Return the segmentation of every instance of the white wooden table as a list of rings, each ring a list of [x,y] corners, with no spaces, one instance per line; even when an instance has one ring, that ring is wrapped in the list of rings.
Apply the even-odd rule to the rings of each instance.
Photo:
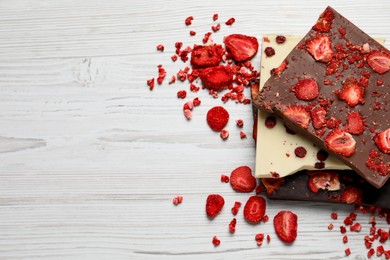
[[[305,34],[328,3],[372,36],[385,38],[390,47],[390,1],[264,1],[248,0],[238,1],[159,1],[124,0],[112,1],[60,1],[0,0],[0,259],[317,259],[344,258],[344,248],[351,247],[352,254],[349,258],[364,259],[367,251],[364,246],[363,232],[368,232],[368,216],[358,215],[364,228],[361,233],[349,233],[349,242],[344,246],[338,227],[353,207],[329,204],[269,201],[267,211],[271,221],[257,225],[247,225],[242,215],[242,207],[237,218],[237,232],[233,235],[228,232],[228,224],[233,217],[229,210],[235,201],[245,202],[249,195],[236,193],[228,185],[220,182],[221,173],[229,174],[236,166],[247,165],[254,168],[254,141],[250,137],[252,133],[251,107],[227,102],[231,120],[227,127],[231,137],[224,142],[206,124],[205,115],[209,108],[221,103],[203,90],[189,97],[199,96],[203,103],[193,111],[193,120],[187,121],[182,114],[183,100],[176,98],[176,91],[189,88],[187,84],[168,85],[168,77],[184,66],[181,62],[172,63],[169,58],[173,54],[175,41],[183,41],[185,46],[199,43],[212,24],[212,14],[218,13],[222,28],[214,37],[215,42],[222,42],[222,37],[235,32],[259,37],[266,33]],[[281,209],[293,210],[299,217],[299,235],[293,245],[287,246],[278,240],[273,230],[272,217]],[[212,221],[207,218],[204,210],[206,196],[216,192],[224,196],[226,205],[221,215]],[[145,81],[157,75],[157,64],[163,64],[169,73],[165,82],[150,92]],[[256,233],[271,234],[271,243],[258,247],[254,239]],[[234,121],[240,118],[246,123],[243,129],[249,138],[241,140]],[[184,197],[182,205],[174,206],[171,199],[178,194]],[[192,14],[195,18],[191,27],[184,26],[184,19]],[[221,245],[215,248],[210,241],[215,234],[221,239]],[[155,48],[160,42],[166,46],[164,53],[157,52]],[[232,27],[223,24],[230,17],[237,18]],[[329,214],[334,211],[339,213],[339,220],[332,221]],[[259,71],[260,54],[252,60]],[[335,231],[327,230],[328,223],[335,223]],[[190,28],[198,32],[194,38],[188,35]]]

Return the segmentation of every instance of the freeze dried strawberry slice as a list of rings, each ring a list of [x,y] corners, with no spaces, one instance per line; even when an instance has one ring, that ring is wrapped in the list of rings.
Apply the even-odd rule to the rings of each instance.
[[[331,39],[326,35],[317,35],[316,37],[306,41],[306,48],[309,53],[315,58],[315,60],[326,63],[332,59],[334,53],[332,48]]]
[[[216,44],[212,45],[194,45],[193,49],[191,53],[191,58],[190,62],[194,68],[200,68],[211,67],[216,66],[221,62],[224,50],[223,51],[222,45]]]
[[[364,88],[355,78],[349,77],[351,78],[348,78],[344,81],[343,86],[340,91],[336,93],[340,99],[345,101],[350,107],[354,107],[359,103],[363,104],[365,103],[364,96]]]
[[[378,148],[383,152],[387,154],[390,154],[390,128],[389,128],[386,130],[376,134],[374,138],[374,140]]]
[[[352,134],[354,134],[358,135],[363,133],[364,129],[363,120],[359,112],[354,111],[349,114],[347,118],[348,124],[346,128],[346,131]]]
[[[342,155],[346,157],[350,157],[355,151],[356,143],[352,135],[338,128],[334,130],[326,137],[325,142],[327,148],[334,152],[334,153]]]
[[[311,191],[315,193],[317,193],[319,189],[332,191],[339,190],[340,190],[340,184],[339,175],[337,172],[329,171],[310,171],[307,173],[311,176],[310,177],[308,185]]]
[[[285,180],[284,178],[263,178],[261,179],[262,183],[266,189],[267,194],[269,195],[276,191],[281,187]]]
[[[229,120],[229,115],[228,111],[224,108],[220,106],[215,106],[208,111],[206,119],[208,124],[212,130],[220,132],[218,131],[220,131],[225,127]]]
[[[308,128],[308,127],[310,120],[310,116],[309,112],[307,112],[306,108],[303,106],[296,105],[296,106],[287,106],[283,113],[286,116],[291,120],[297,124],[304,128]]]
[[[332,10],[328,7],[320,16],[316,23],[312,28],[313,29],[319,32],[329,32],[334,18],[334,14]]]
[[[200,73],[199,76],[202,81],[203,85],[211,90],[220,91],[224,89],[231,84],[232,84],[233,78],[233,74],[230,68],[231,67],[221,65],[219,66],[211,67],[203,69]]]
[[[318,97],[319,91],[319,89],[317,83],[314,79],[310,78],[306,78],[298,81],[298,83],[291,88],[291,91],[295,92],[295,94],[298,99],[307,101],[312,100]]]
[[[361,203],[362,197],[362,191],[359,189],[355,187],[349,187],[342,193],[341,198],[342,201],[348,204],[357,203],[357,204]]]
[[[376,50],[371,52],[367,58],[367,62],[372,69],[376,72],[380,74],[383,74],[390,70],[390,54],[388,51],[384,50]]]
[[[253,223],[257,223],[261,221],[263,218],[265,214],[266,206],[266,202],[264,198],[259,196],[251,196],[246,203],[244,207],[244,218],[248,221]]]
[[[319,129],[320,129],[325,126],[327,122],[326,117],[326,112],[325,108],[321,107],[316,107],[310,111],[310,114],[312,122],[314,128]]]
[[[287,243],[291,243],[296,240],[297,234],[298,222],[298,218],[296,214],[290,211],[281,211],[274,217],[273,221],[275,230],[278,237],[283,241]]]
[[[224,41],[226,48],[228,51],[232,56],[235,61],[241,62],[249,60],[255,56],[258,50],[259,45],[257,39],[257,38],[240,34],[233,34],[226,37],[225,37]]]
[[[250,167],[246,166],[240,166],[232,171],[230,177],[230,182],[233,189],[239,192],[252,192],[256,187],[256,180],[254,176],[252,175],[252,171]]]
[[[206,204],[206,213],[209,218],[215,218],[221,211],[225,203],[224,199],[221,195],[217,194],[211,194],[207,197]]]

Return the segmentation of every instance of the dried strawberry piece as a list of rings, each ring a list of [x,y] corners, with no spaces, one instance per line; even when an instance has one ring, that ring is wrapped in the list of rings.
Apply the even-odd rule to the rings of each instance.
[[[155,79],[153,78],[148,80],[147,81],[147,85],[148,85],[150,90],[153,90],[154,89]]]
[[[275,230],[278,237],[284,242],[288,243],[292,243],[296,239],[297,235],[298,222],[298,218],[296,214],[290,211],[283,211],[285,210],[281,211],[276,215],[275,216],[273,220]]]
[[[325,126],[327,121],[326,118],[327,111],[322,107],[316,107],[311,110],[310,113],[311,118],[313,127],[316,129],[320,129]]]
[[[235,61],[242,62],[249,60],[255,56],[258,50],[259,45],[257,39],[257,38],[240,34],[233,34],[226,37],[225,36],[224,42],[227,50],[232,56]]]
[[[378,148],[383,152],[387,154],[390,154],[390,128],[387,129],[387,130],[377,133],[374,137],[374,141]]]
[[[348,241],[348,236],[346,235],[344,235],[342,241],[343,239],[343,243],[347,243]]]
[[[278,44],[282,44],[286,41],[286,37],[282,35],[278,35],[276,38],[277,45]]]
[[[334,54],[332,47],[331,40],[328,35],[320,35],[320,34],[316,36],[316,37],[306,41],[306,50],[313,56],[316,61],[325,62],[329,62],[332,58]]]
[[[187,26],[192,24],[192,20],[194,19],[193,16],[190,16],[185,19],[185,23]]]
[[[219,17],[217,13],[213,14],[213,21],[214,21],[218,20],[218,16]]]
[[[177,196],[172,199],[174,200],[172,200],[174,205],[178,205],[178,204],[182,203],[183,199],[183,196]]]
[[[360,223],[356,223],[350,226],[350,231],[359,232],[361,231],[362,227]]]
[[[275,55],[275,51],[274,48],[270,47],[266,47],[264,51],[264,53],[265,53],[267,57],[271,57]]]
[[[157,50],[163,52],[164,50],[164,45],[160,44],[159,43],[156,47]]]
[[[221,195],[217,194],[209,194],[206,201],[206,213],[208,217],[212,219],[216,217],[221,211],[225,203],[224,199]]]
[[[271,194],[279,189],[284,182],[286,180],[283,178],[263,178],[261,179],[262,183],[266,189],[267,194]]]
[[[327,120],[326,125],[329,129],[333,129],[338,127],[341,121],[341,120],[334,117],[332,117]]]
[[[191,36],[195,36],[196,34],[196,32],[192,30],[191,29],[189,33]]]
[[[247,138],[247,135],[242,131],[240,131],[240,138],[243,139]]]
[[[232,84],[233,78],[233,74],[230,68],[231,67],[221,65],[219,66],[207,68],[202,70],[199,75],[202,82],[205,87],[211,89],[211,90],[220,91],[224,89],[231,84]]]
[[[292,105],[294,106],[289,106],[284,110],[283,114],[292,121],[303,128],[308,128],[308,127],[310,120],[310,115],[309,113],[304,106],[296,105]]]
[[[187,92],[185,90],[181,90],[177,92],[177,97],[183,99],[187,96]]]
[[[327,148],[334,152],[334,153],[342,155],[346,157],[349,157],[355,152],[356,142],[352,136],[352,135],[338,128],[334,130],[326,137],[325,142]]]
[[[206,32],[202,41],[204,42],[202,43],[206,43],[204,44],[208,43],[209,39],[210,41],[210,36],[213,34],[210,32],[207,32],[207,34]]]
[[[236,225],[237,221],[236,218],[233,218],[229,224],[229,229],[231,233],[234,233],[236,230]]]
[[[244,218],[248,221],[252,223],[257,223],[261,221],[265,214],[266,208],[266,202],[264,198],[260,196],[251,196],[246,203],[244,207]]]
[[[304,158],[306,156],[307,152],[307,151],[304,147],[300,146],[298,147],[294,150],[294,152],[296,156],[296,157],[300,158]]]
[[[221,131],[227,124],[229,120],[229,115],[228,111],[224,108],[220,106],[215,106],[208,111],[206,119],[208,124],[212,130],[217,131]]]
[[[231,25],[235,22],[235,18],[231,18],[229,19],[224,23],[227,25]]]
[[[228,139],[229,135],[229,132],[227,130],[223,129],[222,131],[221,129],[220,135],[221,139],[225,140]]]
[[[242,192],[252,192],[256,187],[256,180],[254,176],[252,175],[252,171],[250,167],[246,166],[241,166],[234,169],[231,173],[230,178],[230,182],[232,187],[235,191]]]
[[[345,251],[345,255],[348,256],[352,253],[351,252],[350,248],[346,248]]]
[[[319,18],[316,23],[312,28],[312,29],[317,31],[320,32],[329,32],[334,18],[334,14],[332,10],[329,7],[325,9],[325,10],[319,17]]]
[[[214,236],[212,240],[213,245],[215,246],[219,246],[221,242],[219,238],[216,236]]]
[[[362,195],[362,191],[359,189],[355,187],[349,187],[342,193],[341,197],[341,201],[342,201],[348,204],[356,203],[357,204],[361,203]]]
[[[388,51],[384,50],[375,50],[370,53],[367,58],[367,62],[372,69],[376,72],[380,74],[383,74],[390,70],[390,54]]]
[[[222,174],[221,175],[221,179],[220,177],[221,181],[222,182],[228,183],[230,179],[229,176]]]
[[[364,129],[363,120],[359,112],[354,111],[349,114],[347,118],[348,124],[346,128],[346,131],[352,134],[354,134],[358,135],[363,133]]]
[[[370,250],[369,248],[369,251],[367,253],[367,257],[370,258],[374,255],[375,251],[372,247]]]
[[[311,176],[310,177],[308,185],[311,191],[315,193],[317,193],[319,189],[332,191],[339,190],[340,190],[340,184],[339,175],[337,172],[331,171],[310,171],[307,173]]]
[[[265,121],[265,126],[270,129],[274,128],[275,127],[277,122],[275,117],[271,116],[268,116]]]
[[[287,67],[288,63],[287,60],[284,60],[279,66],[279,67],[271,69],[270,74],[273,75],[274,75],[278,76],[283,73],[283,72]]]
[[[296,97],[301,100],[307,101],[312,100],[318,97],[319,93],[319,88],[316,81],[314,79],[310,78],[299,79],[298,83],[291,88],[291,91],[295,92]]]
[[[258,246],[261,246],[263,242],[264,238],[264,234],[262,233],[257,234],[255,235],[255,239],[257,243]]]
[[[242,119],[238,119],[237,121],[236,119],[236,125],[241,128],[242,127],[244,126],[244,121]]]
[[[218,23],[218,24],[211,27],[212,31],[215,32],[219,31],[221,27],[220,23]]]
[[[364,104],[365,103],[364,96],[364,87],[354,78],[350,77],[345,80],[342,87],[340,91],[336,92],[336,93],[340,99],[344,100],[350,107],[354,107],[360,103],[360,104]]]
[[[336,212],[332,212],[331,214],[331,218],[335,220],[339,219],[338,218],[338,214]]]
[[[217,44],[212,44],[214,45],[194,45],[194,46],[191,53],[191,59],[190,61],[191,65],[195,68],[201,68],[217,66],[222,60],[222,56],[224,51],[221,45]]]
[[[231,210],[231,211],[233,215],[237,215],[238,211],[242,204],[241,203],[241,202],[236,201],[234,204],[234,205]]]

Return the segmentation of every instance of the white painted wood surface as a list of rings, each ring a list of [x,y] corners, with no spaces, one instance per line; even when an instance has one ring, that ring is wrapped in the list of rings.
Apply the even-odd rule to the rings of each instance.
[[[201,97],[202,105],[196,108],[191,122],[184,119],[181,108],[184,101],[176,99],[176,92],[189,86],[180,83],[158,86],[150,93],[145,80],[157,75],[157,64],[163,64],[170,76],[183,66],[182,62],[170,63],[175,41],[183,41],[185,45],[199,44],[205,32],[210,31],[213,13],[218,13],[222,28],[213,38],[218,42],[229,33],[241,33],[260,37],[265,33],[304,34],[328,3],[372,36],[385,38],[390,47],[390,1],[238,1],[156,1],[102,1],[82,0],[56,1],[0,0],[0,259],[327,259],[344,258],[344,248],[351,247],[351,259],[364,259],[366,254],[362,234],[350,232],[347,246],[342,243],[338,227],[352,207],[326,204],[269,201],[267,213],[271,218],[281,209],[289,209],[299,214],[299,237],[292,246],[286,246],[276,238],[271,221],[258,225],[248,225],[239,212],[236,234],[230,235],[227,225],[233,217],[229,210],[236,200],[245,202],[249,195],[234,193],[229,185],[220,183],[219,176],[242,164],[254,167],[254,143],[251,138],[241,140],[234,119],[242,118],[245,122],[244,130],[250,138],[252,133],[251,107],[227,103],[232,118],[228,126],[231,136],[225,143],[206,126],[205,117],[207,110],[220,102],[203,91],[189,95]],[[204,208],[206,196],[211,193],[219,193],[225,197],[226,205],[221,215],[212,221],[207,219]],[[272,242],[257,248],[253,235],[261,232],[272,235]],[[340,213],[333,232],[327,230],[332,210]],[[183,194],[184,202],[176,208],[172,203],[172,197]],[[210,242],[214,234],[220,237],[221,245],[215,248]],[[184,19],[191,14],[195,18],[190,28],[184,25]],[[232,16],[237,22],[229,28],[222,23]],[[367,216],[360,216],[364,231],[368,232]],[[155,48],[161,42],[166,48],[164,53],[157,52]],[[188,35],[189,28],[198,32],[194,38]],[[259,70],[260,54],[253,60]]]

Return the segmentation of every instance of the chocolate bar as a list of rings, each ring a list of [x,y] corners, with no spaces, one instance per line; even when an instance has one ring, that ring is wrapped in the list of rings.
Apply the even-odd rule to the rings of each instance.
[[[389,177],[390,169],[390,72],[390,52],[380,44],[357,27],[329,6],[321,15],[317,22],[303,39],[299,43],[278,68],[274,69],[272,77],[267,81],[254,100],[254,105],[258,108],[281,117],[288,128],[308,138],[318,146],[333,154],[371,184],[378,188],[382,187]]]

